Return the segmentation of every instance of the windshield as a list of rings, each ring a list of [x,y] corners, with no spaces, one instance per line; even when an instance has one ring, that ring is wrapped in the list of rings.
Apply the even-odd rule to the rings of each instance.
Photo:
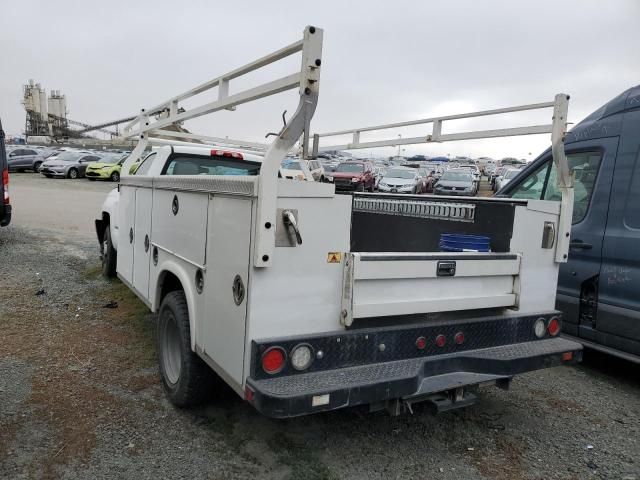
[[[386,173],[385,177],[395,178],[408,179],[414,179],[416,174],[415,172],[410,170],[396,169],[391,169]]]
[[[282,168],[289,170],[302,170],[302,168],[299,162],[295,161],[291,161],[289,162],[283,162],[282,164]]]
[[[80,153],[76,152],[72,152],[66,151],[68,152],[63,152],[59,154],[55,160],[64,161],[74,161],[78,159],[81,155]]]
[[[473,177],[469,174],[465,172],[453,172],[449,171],[444,173],[441,180],[448,181],[465,181],[470,182],[472,178]]]
[[[341,163],[336,167],[335,172],[343,172],[360,173],[364,171],[364,167],[362,164],[352,163]]]
[[[508,170],[504,176],[505,179],[511,179],[515,177],[516,175],[520,173],[520,170]]]

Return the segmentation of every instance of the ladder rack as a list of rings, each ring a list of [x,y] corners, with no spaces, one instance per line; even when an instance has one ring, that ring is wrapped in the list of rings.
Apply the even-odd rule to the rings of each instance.
[[[138,138],[138,143],[122,167],[122,176],[127,177],[131,165],[151,143],[161,144],[173,138],[191,140],[205,144],[240,146],[244,149],[265,152],[261,168],[257,200],[256,244],[253,265],[257,267],[266,267],[272,264],[275,245],[275,229],[271,225],[276,225],[278,172],[282,161],[292,148],[301,139],[303,157],[308,155],[310,123],[316,108],[318,99],[323,35],[323,30],[309,25],[304,31],[303,38],[285,47],[225,74],[197,86],[149,109],[142,109],[137,117],[124,127],[123,139]],[[166,127],[179,125],[188,120],[223,110],[235,110],[236,106],[296,88],[300,91],[297,110],[276,135],[272,143],[264,144],[165,130]],[[300,70],[288,75],[230,95],[231,81],[300,52],[302,57]],[[217,100],[187,109],[182,107],[180,103],[215,88],[219,89]]]
[[[572,178],[565,155],[563,142],[566,132],[569,96],[565,94],[557,94],[553,101],[454,115],[436,117],[322,133],[314,135],[313,155],[325,151],[359,149],[404,145],[504,137],[541,134],[551,134],[551,144],[552,156],[558,172],[557,183],[562,196],[559,224],[558,245],[556,249],[556,262],[566,262],[570,235],[574,191]],[[445,121],[457,120],[524,111],[536,110],[546,108],[553,108],[552,120],[549,124],[487,130],[471,131],[448,134],[442,134],[442,127]],[[380,131],[424,124],[432,124],[431,133],[423,136],[406,138],[390,138],[381,140],[362,142],[359,135],[363,132]],[[320,146],[320,138],[352,135],[351,142],[344,144],[339,144]]]

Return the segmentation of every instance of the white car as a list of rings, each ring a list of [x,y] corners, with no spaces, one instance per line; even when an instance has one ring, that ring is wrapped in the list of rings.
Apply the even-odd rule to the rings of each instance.
[[[293,180],[308,181],[314,181],[315,179],[313,172],[309,167],[309,161],[305,160],[287,158],[282,162],[280,171],[282,178],[285,178]],[[322,178],[324,178],[324,173],[321,174]]]
[[[413,194],[420,193],[421,189],[421,180],[418,169],[406,167],[391,167],[379,182],[378,189],[380,192],[391,193],[406,193]]]
[[[144,157],[133,175],[137,176],[182,175],[259,175],[262,157],[257,155],[207,147],[168,146],[159,148]],[[119,187],[110,191],[101,208],[101,216],[95,220],[97,234],[100,245],[100,252],[103,274],[108,277],[115,277],[116,273],[118,243],[120,238],[119,217],[119,202],[120,198]]]
[[[507,185],[510,181],[518,175],[522,171],[519,169],[509,169],[504,172],[504,174],[496,179],[496,192],[502,188]]]

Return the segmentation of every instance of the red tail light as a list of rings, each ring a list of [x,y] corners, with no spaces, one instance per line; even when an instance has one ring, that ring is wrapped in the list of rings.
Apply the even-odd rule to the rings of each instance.
[[[446,343],[446,337],[443,335],[441,334],[436,337],[436,345],[439,347],[443,347]]]
[[[465,339],[464,334],[461,332],[459,332],[455,335],[454,340],[457,345],[461,345],[464,343]]]
[[[211,150],[211,156],[218,156],[242,159],[244,158],[242,154],[241,153],[214,149],[215,150]]]
[[[9,174],[8,169],[4,169],[2,172],[2,182],[4,194],[4,204],[9,204],[10,202],[9,191]]]
[[[422,350],[426,348],[427,342],[425,337],[421,336],[422,337],[418,337],[415,343],[417,349]]]
[[[551,336],[557,336],[560,331],[560,325],[559,321],[557,317],[552,317],[548,324],[547,329],[548,331]]]
[[[284,367],[286,359],[286,353],[282,348],[278,347],[271,347],[264,352],[262,356],[262,363],[263,369],[266,373],[271,374],[275,374],[281,371]]]

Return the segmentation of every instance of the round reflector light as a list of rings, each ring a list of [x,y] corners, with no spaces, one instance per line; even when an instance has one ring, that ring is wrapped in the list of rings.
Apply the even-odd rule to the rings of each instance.
[[[552,317],[548,324],[547,329],[548,331],[551,336],[556,336],[560,331],[560,324],[558,318],[554,317]]]
[[[293,367],[297,370],[304,370],[308,368],[311,364],[313,360],[313,354],[312,349],[309,345],[305,344],[300,344],[293,348],[291,355],[291,363]]]
[[[271,347],[265,351],[262,356],[262,365],[265,372],[269,374],[275,374],[281,371],[284,367],[285,363],[286,355],[283,349],[279,347]]]
[[[464,342],[465,338],[463,333],[461,332],[459,332],[455,335],[454,340],[457,345],[462,345]]]
[[[446,343],[446,337],[443,335],[441,334],[436,337],[436,345],[439,347],[443,347]]]
[[[544,318],[540,318],[535,321],[534,326],[534,332],[536,336],[536,337],[541,338],[544,336],[546,331],[545,320]]]
[[[425,337],[421,336],[422,337],[418,337],[415,343],[417,349],[422,350],[426,348],[427,342]]]

